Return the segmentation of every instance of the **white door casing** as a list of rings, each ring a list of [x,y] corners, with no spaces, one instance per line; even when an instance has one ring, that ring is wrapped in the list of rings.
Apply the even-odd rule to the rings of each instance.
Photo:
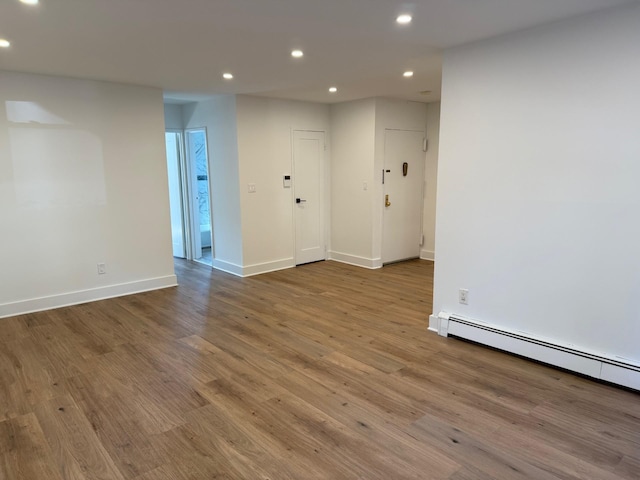
[[[213,248],[212,222],[211,211],[210,182],[209,175],[210,169],[209,164],[206,127],[200,128],[185,129],[187,152],[187,173],[189,181],[189,192],[188,199],[189,203],[190,231],[191,259],[202,259],[203,239],[200,226],[202,221],[200,210],[200,204],[203,200],[208,206],[208,218],[203,219],[210,224],[209,229],[211,237],[211,243],[206,243]],[[203,149],[201,153],[204,157],[204,171],[200,172],[197,165],[197,158],[198,146]],[[204,174],[206,181],[203,192],[199,186],[199,175]]]
[[[325,239],[324,198],[324,177],[325,133],[320,131],[311,131],[293,130],[293,171],[294,201],[295,261],[297,265],[326,259]]]
[[[185,223],[183,215],[183,184],[182,165],[181,140],[181,132],[167,131],[165,134],[169,188],[170,210],[172,238],[173,252],[173,257],[186,258],[185,231]]]
[[[189,194],[188,198],[189,202],[190,229],[191,251],[191,258],[198,259],[202,257],[202,251],[201,238],[199,230],[200,220],[199,210],[198,206],[199,202],[197,180],[197,173],[195,162],[195,139],[194,135],[199,129],[189,129],[185,131],[187,151],[187,172],[189,184]]]
[[[384,168],[383,175],[383,202],[385,202],[383,218],[382,253],[382,264],[419,257],[422,234],[422,222],[425,154],[423,148],[424,132],[418,131],[394,130],[387,129],[385,133]],[[407,174],[403,176],[403,165],[407,162]]]

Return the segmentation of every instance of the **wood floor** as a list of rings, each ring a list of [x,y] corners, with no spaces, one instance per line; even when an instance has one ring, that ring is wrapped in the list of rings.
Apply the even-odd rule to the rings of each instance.
[[[427,318],[431,310],[433,263],[415,260],[373,271],[326,261],[242,280],[198,264],[177,261],[181,287],[0,320],[0,480],[119,479],[153,480],[220,479],[385,479],[640,479],[640,395],[579,377],[481,347],[427,333]]]

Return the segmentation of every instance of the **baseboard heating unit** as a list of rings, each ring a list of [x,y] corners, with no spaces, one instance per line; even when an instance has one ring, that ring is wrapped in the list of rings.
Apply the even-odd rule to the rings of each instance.
[[[447,313],[442,312],[436,317],[432,317],[431,325],[437,324],[437,333],[442,336],[453,336],[469,340],[551,365],[640,391],[640,364],[634,361],[620,357],[603,355],[580,348],[574,345],[563,345],[523,333],[502,328],[497,326]]]

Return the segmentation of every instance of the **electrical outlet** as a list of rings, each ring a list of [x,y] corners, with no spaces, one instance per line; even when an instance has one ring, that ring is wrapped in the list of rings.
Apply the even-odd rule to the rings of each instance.
[[[467,289],[460,289],[459,292],[459,303],[467,305],[468,304],[469,296],[469,290]]]
[[[106,264],[104,263],[98,263],[97,265],[98,273],[99,275],[103,275],[106,274]]]
[[[251,193],[256,193],[256,185],[252,183],[251,183],[249,184],[248,185],[248,192]]]

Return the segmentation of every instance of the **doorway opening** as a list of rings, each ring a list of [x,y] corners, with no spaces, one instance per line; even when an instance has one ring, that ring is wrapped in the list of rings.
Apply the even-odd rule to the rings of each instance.
[[[209,173],[206,128],[185,130],[189,174],[192,204],[190,213],[193,239],[192,244],[193,260],[212,266],[213,250],[209,182]]]
[[[209,170],[206,137],[206,129],[187,129],[183,132],[167,130],[165,134],[170,205],[173,256],[212,265],[213,253],[209,183]]]

